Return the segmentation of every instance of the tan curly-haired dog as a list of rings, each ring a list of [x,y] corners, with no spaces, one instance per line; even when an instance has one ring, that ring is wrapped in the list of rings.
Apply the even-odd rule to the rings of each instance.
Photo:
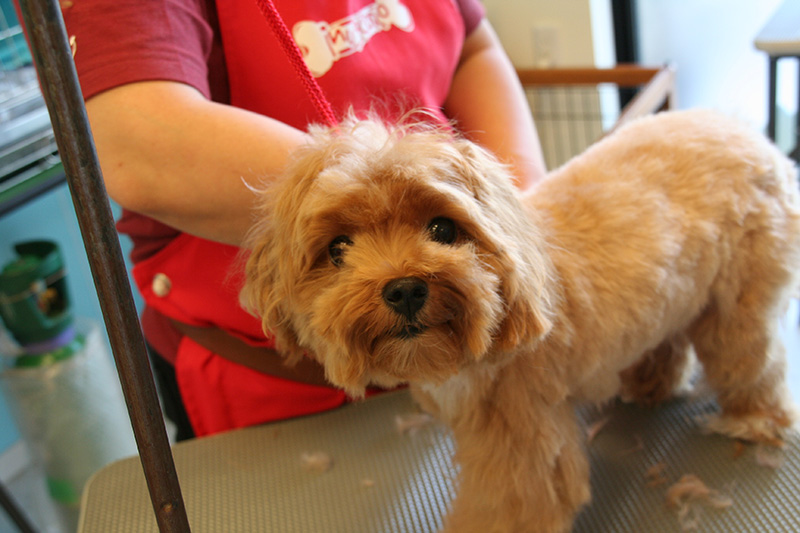
[[[712,112],[690,112],[660,114],[626,125],[550,175],[523,198],[513,186],[506,168],[474,144],[431,127],[387,128],[373,121],[347,122],[338,133],[317,129],[310,145],[301,150],[285,181],[264,194],[262,219],[252,233],[243,302],[263,318],[264,325],[292,359],[310,353],[324,365],[328,379],[358,397],[368,384],[387,386],[410,382],[419,401],[453,429],[460,468],[457,496],[444,525],[449,532],[559,532],[569,530],[576,512],[589,500],[589,470],[574,406],[575,401],[604,401],[619,393],[650,402],[666,397],[682,381],[689,348],[693,347],[722,409],[714,428],[739,438],[777,443],[792,420],[792,408],[784,381],[784,352],[776,331],[800,272],[800,203],[794,166],[764,137]]]

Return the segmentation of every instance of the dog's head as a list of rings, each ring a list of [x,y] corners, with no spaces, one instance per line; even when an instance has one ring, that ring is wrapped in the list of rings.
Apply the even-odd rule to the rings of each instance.
[[[338,132],[314,129],[311,143],[299,151],[284,180],[262,193],[260,218],[249,237],[243,305],[262,318],[265,330],[275,335],[279,348],[291,357],[308,352],[324,365],[329,381],[358,396],[370,382],[388,387],[403,382],[435,382],[444,380],[464,366],[489,357],[500,357],[545,335],[550,327],[549,265],[534,226],[524,214],[506,169],[481,148],[446,131],[422,126],[393,129],[371,120],[347,122]]]

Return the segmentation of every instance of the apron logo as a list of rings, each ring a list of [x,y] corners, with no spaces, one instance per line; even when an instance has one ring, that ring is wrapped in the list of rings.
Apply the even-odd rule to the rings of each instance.
[[[301,21],[293,26],[293,36],[301,51],[305,61],[314,76],[322,77],[339,59],[362,51],[373,36],[381,32],[390,30],[394,27],[406,32],[411,32],[414,28],[414,21],[409,9],[398,0],[377,0],[372,4],[367,6],[355,13],[332,23],[309,21]]]

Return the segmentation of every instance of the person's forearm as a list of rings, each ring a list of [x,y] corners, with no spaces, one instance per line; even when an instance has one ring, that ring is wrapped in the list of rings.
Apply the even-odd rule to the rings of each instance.
[[[544,176],[546,170],[541,148],[529,106],[514,69],[501,47],[499,41],[486,20],[466,40],[461,63],[454,77],[449,96],[445,104],[445,111],[457,121],[458,128],[469,138],[491,151],[502,161],[509,164],[516,177],[518,187],[524,191]]]
[[[144,214],[182,231],[213,240],[238,245],[253,222],[252,207],[256,196],[249,188],[280,173],[290,153],[305,140],[305,133],[279,122],[239,109],[207,101],[191,87],[170,82],[144,82],[117,88],[89,99],[87,108],[107,189],[111,197],[123,207]]]

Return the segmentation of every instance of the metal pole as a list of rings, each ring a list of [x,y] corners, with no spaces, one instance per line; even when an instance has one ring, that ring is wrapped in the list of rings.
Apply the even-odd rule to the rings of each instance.
[[[0,505],[6,512],[11,520],[18,529],[20,533],[37,533],[37,531],[32,523],[8,492],[2,483],[0,483]]]
[[[768,76],[768,118],[767,133],[770,139],[774,141],[776,140],[776,132],[777,128],[776,124],[777,118],[777,73],[778,57],[771,56],[769,57]]]
[[[797,100],[797,106],[795,114],[794,137],[794,146],[788,156],[793,159],[796,163],[800,162],[800,56],[795,56],[794,58],[797,68],[798,66],[798,77],[796,82]]]
[[[19,0],[22,14],[68,182],[126,401],[159,530],[163,533],[184,533],[190,530],[174,464],[165,429],[138,319],[99,165],[58,1],[54,0]]]

